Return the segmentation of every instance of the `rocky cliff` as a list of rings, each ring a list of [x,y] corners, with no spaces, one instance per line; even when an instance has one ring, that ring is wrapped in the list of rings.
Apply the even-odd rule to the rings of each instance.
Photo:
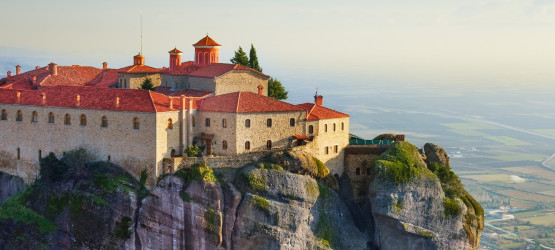
[[[92,162],[85,152],[73,151],[60,160],[51,155],[41,162],[41,178],[23,191],[7,200],[0,208],[0,245],[15,249],[40,247],[48,249],[71,248],[170,249],[420,249],[477,249],[483,221],[479,206],[465,191],[449,169],[447,156],[441,148],[431,144],[426,147],[426,155],[421,154],[409,143],[395,143],[376,161],[367,196],[354,198],[348,176],[344,175],[338,181],[319,160],[306,153],[280,152],[272,153],[260,162],[237,169],[211,169],[200,164],[162,177],[154,188],[147,190],[144,185],[147,175],[136,181],[118,167],[105,162]],[[18,190],[10,180],[2,177],[0,185],[12,194]]]

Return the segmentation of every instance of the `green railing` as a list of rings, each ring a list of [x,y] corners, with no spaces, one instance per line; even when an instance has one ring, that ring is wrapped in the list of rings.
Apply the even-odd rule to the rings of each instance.
[[[394,142],[393,140],[367,140],[356,138],[351,138],[349,141],[349,145],[386,145],[390,144]]]

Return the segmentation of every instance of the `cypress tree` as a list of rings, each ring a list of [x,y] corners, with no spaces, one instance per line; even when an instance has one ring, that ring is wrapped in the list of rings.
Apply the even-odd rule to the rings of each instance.
[[[256,54],[256,50],[253,45],[252,43],[251,45],[249,63],[249,67],[260,72],[262,72],[262,68],[260,66],[258,62],[258,59]]]
[[[235,53],[234,57],[229,60],[233,63],[249,67],[249,59],[246,54],[240,46],[239,48]]]
[[[143,82],[140,87],[140,89],[145,90],[149,90],[153,91],[155,88],[153,84],[151,79],[147,77]]]

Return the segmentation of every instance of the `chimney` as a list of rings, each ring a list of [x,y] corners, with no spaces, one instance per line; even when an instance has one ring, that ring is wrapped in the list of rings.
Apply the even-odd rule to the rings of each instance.
[[[259,95],[263,95],[263,91],[264,87],[261,85],[260,85],[256,88],[258,88],[258,93]]]
[[[315,104],[321,106],[322,106],[323,102],[323,96],[321,95],[316,95],[315,98]]]
[[[32,80],[32,84],[35,85],[36,83],[36,79],[37,79],[36,75],[33,75]]]
[[[41,103],[43,106],[46,102],[46,95],[43,91],[43,93],[41,93]]]
[[[57,64],[56,64],[52,62],[53,63],[51,63],[48,65],[49,67],[50,74],[56,76],[57,74]]]
[[[19,75],[21,72],[21,67],[22,66],[18,65],[16,67],[16,75]]]
[[[103,65],[103,69],[107,69],[107,68],[108,63],[107,62],[103,62],[102,65]]]
[[[19,104],[21,100],[20,96],[21,98],[21,93],[19,92],[18,91],[16,97],[17,95],[17,103]]]
[[[80,106],[80,98],[81,100],[80,95],[76,95],[76,101],[75,106],[78,106],[76,107]]]
[[[172,109],[173,109],[173,100],[170,96],[169,98],[169,108]]]
[[[115,103],[115,107],[118,108],[120,107],[120,98],[118,97],[116,97]]]
[[[11,77],[11,71],[7,71],[7,78]]]

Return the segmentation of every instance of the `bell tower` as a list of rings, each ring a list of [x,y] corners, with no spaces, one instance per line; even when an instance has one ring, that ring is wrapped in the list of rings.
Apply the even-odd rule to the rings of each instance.
[[[133,65],[144,65],[145,63],[145,57],[140,53],[139,53],[133,57],[134,62]]]
[[[196,47],[195,48],[195,65],[207,65],[213,63],[219,63],[219,48],[221,45],[216,42],[211,38],[207,35],[192,46]]]
[[[176,48],[172,49],[174,50],[169,51],[170,56],[169,67],[169,71],[172,72],[176,70],[181,64],[181,59],[182,51],[180,51]]]

